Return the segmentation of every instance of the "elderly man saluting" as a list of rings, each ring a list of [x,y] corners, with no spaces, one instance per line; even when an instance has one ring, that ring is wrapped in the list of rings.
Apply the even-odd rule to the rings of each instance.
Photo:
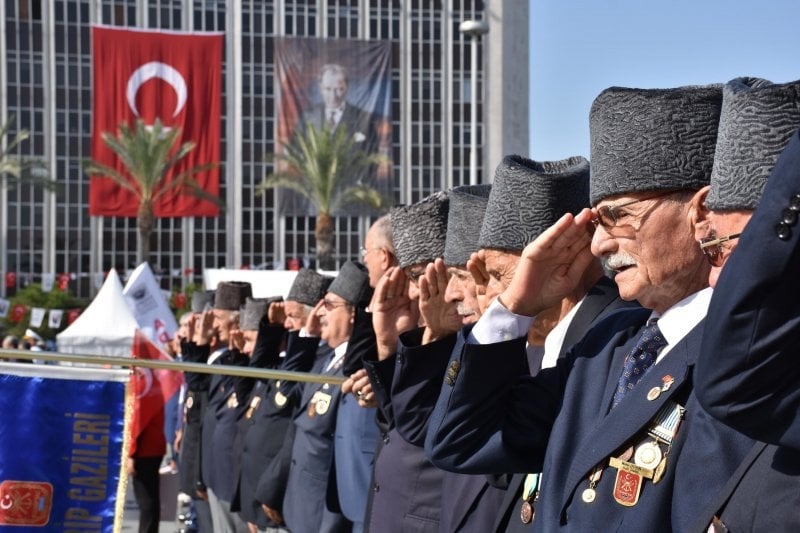
[[[659,90],[609,88],[595,100],[590,114],[591,150],[590,198],[594,208],[573,216],[567,214],[526,248],[511,282],[472,329],[464,328],[453,351],[454,379],[444,384],[430,424],[425,447],[437,467],[471,473],[542,470],[544,490],[533,511],[535,531],[684,531],[732,473],[753,442],[710,418],[699,405],[693,391],[692,372],[702,335],[702,323],[710,297],[707,288],[709,267],[693,238],[700,188],[709,182],[721,104],[720,86]],[[622,299],[639,301],[645,309],[621,309],[598,324],[553,367],[529,377],[520,346],[534,317],[571,290],[594,253],[617,283]],[[592,220],[597,227],[590,239]]]

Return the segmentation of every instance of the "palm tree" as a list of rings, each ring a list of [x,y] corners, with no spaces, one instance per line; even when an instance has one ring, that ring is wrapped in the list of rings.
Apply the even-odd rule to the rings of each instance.
[[[54,189],[56,185],[48,176],[44,162],[35,158],[27,158],[11,155],[21,143],[29,138],[30,134],[25,128],[17,132],[13,139],[4,146],[0,145],[0,178],[10,185],[25,183],[42,185],[47,189]],[[14,122],[15,117],[12,115],[0,128],[0,139],[5,139],[8,135]]]
[[[283,143],[283,152],[275,155],[276,168],[282,169],[268,175],[258,188],[259,193],[271,188],[285,188],[296,192],[309,201],[316,211],[315,233],[317,248],[317,267],[328,270],[336,268],[332,255],[334,240],[334,223],[333,214],[336,210],[349,204],[363,204],[379,210],[387,205],[387,201],[377,189],[360,183],[359,179],[368,168],[387,162],[386,156],[376,153],[370,154],[360,148],[357,136],[348,134],[346,127],[341,126],[332,131],[328,128],[317,129],[313,124],[308,123],[303,127],[296,127],[291,143]]]
[[[167,180],[168,176],[178,162],[194,149],[195,142],[185,142],[176,150],[172,150],[181,133],[180,128],[166,128],[157,118],[153,126],[145,125],[142,120],[137,120],[134,129],[125,123],[121,124],[116,137],[107,132],[102,133],[102,140],[117,156],[128,171],[129,176],[121,173],[115,169],[91,159],[84,161],[84,171],[91,176],[102,176],[110,179],[119,186],[131,192],[138,200],[137,223],[139,237],[138,256],[139,262],[150,260],[150,239],[155,222],[154,207],[158,200],[166,194],[176,189],[222,206],[220,199],[202,188],[193,176],[214,168],[216,164],[197,165]]]

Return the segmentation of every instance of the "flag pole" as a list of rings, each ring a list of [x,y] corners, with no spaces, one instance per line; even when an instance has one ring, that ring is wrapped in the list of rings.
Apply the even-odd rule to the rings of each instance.
[[[0,359],[19,359],[52,361],[60,363],[82,363],[96,365],[106,365],[122,367],[135,367],[159,369],[208,374],[218,374],[261,379],[271,379],[288,381],[322,383],[339,385],[345,381],[345,377],[290,371],[266,369],[242,366],[222,365],[211,365],[204,363],[170,361],[113,356],[70,354],[65,354],[43,351],[15,350],[0,350]]]

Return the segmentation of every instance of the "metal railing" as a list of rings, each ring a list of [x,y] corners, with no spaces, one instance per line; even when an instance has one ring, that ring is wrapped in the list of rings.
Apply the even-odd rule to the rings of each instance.
[[[309,373],[227,365],[212,365],[201,363],[170,361],[114,356],[67,354],[43,351],[15,350],[0,350],[0,359],[17,359],[51,361],[59,363],[78,363],[102,366],[149,368],[208,374],[218,374],[263,379],[271,379],[287,381],[322,383],[339,385],[345,381],[344,377]]]

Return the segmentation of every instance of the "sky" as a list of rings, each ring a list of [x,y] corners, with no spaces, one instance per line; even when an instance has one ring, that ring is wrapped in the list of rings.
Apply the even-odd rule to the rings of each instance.
[[[576,154],[590,158],[588,118],[592,101],[604,89],[613,86],[644,88],[663,88],[725,82],[740,76],[756,76],[781,84],[800,79],[800,0],[530,0],[530,157],[538,161],[559,160]]]

